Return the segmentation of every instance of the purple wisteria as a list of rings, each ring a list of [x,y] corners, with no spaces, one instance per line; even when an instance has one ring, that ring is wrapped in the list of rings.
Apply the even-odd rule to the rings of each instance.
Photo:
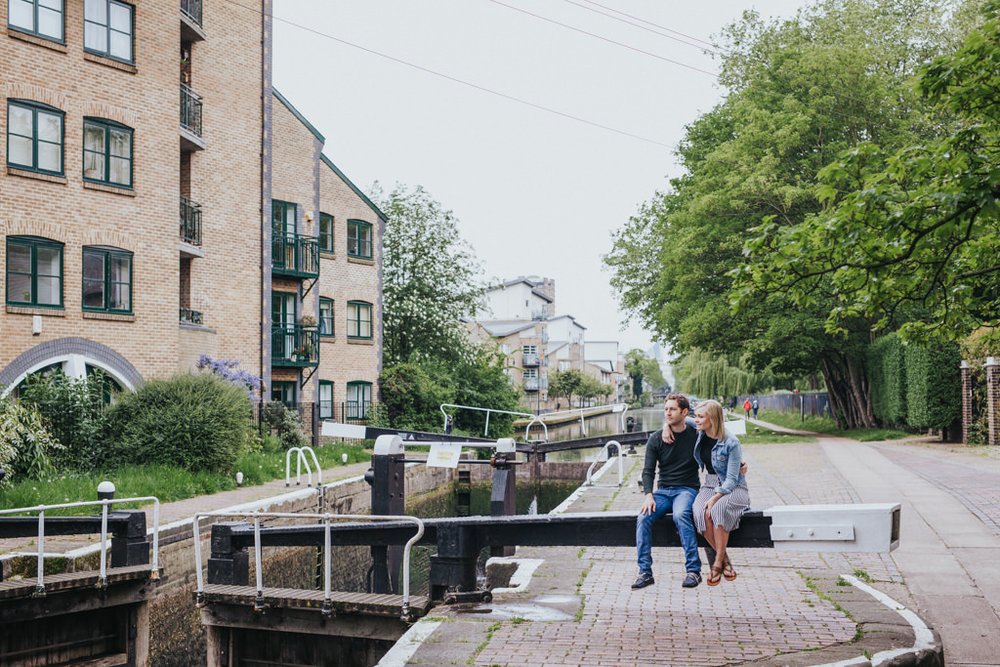
[[[255,392],[260,390],[262,383],[261,378],[244,369],[240,368],[240,360],[216,360],[205,354],[200,354],[196,366],[200,369],[208,369],[214,374],[229,382],[245,387],[252,399]]]

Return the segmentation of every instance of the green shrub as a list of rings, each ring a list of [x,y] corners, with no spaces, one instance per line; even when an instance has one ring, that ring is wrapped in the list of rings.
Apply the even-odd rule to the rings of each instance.
[[[881,423],[889,425],[905,424],[907,420],[906,387],[906,373],[904,348],[898,336],[894,333],[879,338],[870,349],[868,356],[868,372],[874,413]]]
[[[920,429],[941,429],[949,427],[961,415],[961,399],[960,352],[956,344],[942,344],[934,347],[910,345],[905,349],[907,422],[910,426]]]
[[[380,379],[381,401],[385,412],[384,416],[393,428],[438,431],[442,429],[443,417],[439,408],[440,404],[452,402],[453,394],[449,389],[437,382],[423,366],[415,362],[402,362],[384,369]]]
[[[6,475],[0,484],[8,483],[13,479],[39,479],[52,471],[51,455],[61,448],[46,429],[41,415],[35,406],[17,401],[4,396],[0,401],[0,468],[4,469]]]
[[[131,463],[172,465],[191,470],[230,472],[241,452],[251,440],[247,433],[251,428],[251,405],[245,389],[212,375],[179,375],[169,379],[149,381],[133,394],[123,394],[119,401],[109,412],[108,430],[115,450],[115,466]]]
[[[53,457],[53,464],[57,470],[91,470],[103,465],[109,454],[106,439],[107,408],[110,397],[107,376],[99,370],[87,378],[76,379],[68,377],[60,369],[32,376],[21,386],[19,400],[23,403],[36,406],[47,429],[62,447]]]
[[[276,437],[281,450],[287,450],[293,447],[302,447],[310,444],[302,430],[299,414],[295,411],[290,409],[283,403],[279,401],[270,401],[264,405],[262,416],[263,421],[268,433]]]

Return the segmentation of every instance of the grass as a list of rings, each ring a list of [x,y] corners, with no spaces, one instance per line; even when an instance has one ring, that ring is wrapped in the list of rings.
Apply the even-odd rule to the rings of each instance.
[[[750,431],[744,435],[737,436],[742,444],[755,444],[800,443],[816,442],[816,436],[786,434],[777,432],[767,429],[748,425]]]
[[[766,411],[760,413],[760,419],[766,422],[781,426],[798,430],[811,431],[822,434],[837,435],[865,442],[898,439],[910,436],[912,434],[902,430],[890,428],[860,428],[841,430],[832,418],[823,416],[807,416],[803,419],[796,412]]]
[[[201,471],[190,471],[175,467],[160,465],[129,465],[111,471],[56,474],[44,480],[27,480],[12,484],[0,491],[0,509],[73,502],[96,499],[96,487],[103,479],[115,482],[117,498],[155,496],[162,502],[169,502],[237,488],[234,475]],[[280,451],[245,452],[238,460],[234,470],[244,472],[244,486],[255,486],[285,476],[285,453]],[[370,460],[370,453],[360,446],[337,443],[322,446],[314,449],[321,467],[327,469],[341,465],[342,454],[348,454],[348,463]],[[59,515],[82,515],[94,513],[94,507],[59,509]],[[123,504],[115,507],[125,509],[135,505]]]

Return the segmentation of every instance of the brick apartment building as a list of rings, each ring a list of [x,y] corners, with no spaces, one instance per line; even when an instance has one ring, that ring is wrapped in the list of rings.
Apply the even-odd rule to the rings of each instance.
[[[364,418],[376,394],[381,362],[381,241],[385,216],[322,152],[325,138],[271,85],[271,0],[254,5],[194,0],[0,0],[0,123],[5,163],[0,175],[0,268],[6,307],[0,315],[0,385],[11,391],[30,374],[58,365],[77,378],[98,367],[124,389],[192,368],[200,354],[235,360],[264,379],[263,396],[303,406],[307,424],[315,433],[316,418]]]

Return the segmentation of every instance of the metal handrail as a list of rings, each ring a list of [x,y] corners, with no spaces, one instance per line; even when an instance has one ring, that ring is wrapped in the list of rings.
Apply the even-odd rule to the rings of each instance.
[[[322,486],[322,471],[315,452],[311,446],[290,447],[286,453],[286,487],[290,486],[290,469],[291,457],[293,452],[297,452],[297,459],[296,468],[297,472],[296,485],[300,485],[302,472],[302,464],[305,464],[307,479],[307,485],[312,487],[312,469],[309,460],[306,456],[306,451],[310,454],[315,465],[317,473],[317,486]]]
[[[152,561],[150,579],[156,581],[159,577],[158,557],[159,553],[159,516],[160,502],[158,498],[151,496],[118,499],[108,499],[93,501],[85,501],[0,510],[0,515],[17,514],[38,512],[38,543],[36,592],[44,595],[44,549],[45,541],[44,522],[45,512],[49,510],[91,506],[101,506],[101,552],[99,573],[99,585],[102,589],[106,586],[107,570],[106,558],[108,509],[110,505],[131,502],[153,501],[153,530]]]
[[[548,431],[547,426],[541,418],[541,415],[532,416],[532,419],[525,428],[525,436],[524,434],[525,441],[531,442],[528,436],[529,436],[530,428],[537,422],[542,426],[544,434],[543,437],[543,442],[548,442]]]
[[[588,469],[586,475],[585,486],[614,486],[621,487],[624,479],[623,470],[621,444],[615,440],[610,440],[604,446]],[[609,449],[613,444],[617,450],[618,474],[619,480],[617,485],[595,485],[592,479],[592,474],[596,465],[601,462],[601,454],[606,454],[605,462],[610,459],[610,454]]]
[[[181,126],[200,137],[202,133],[202,98],[187,85],[182,83],[180,85],[180,122]]]
[[[450,416],[445,410],[446,406],[448,408],[464,409],[482,412],[486,412],[486,419],[484,431],[484,436],[488,436],[489,419],[491,413],[506,414],[524,417],[533,417],[533,413],[517,412],[497,409],[446,403],[443,403],[438,407],[444,416],[444,429],[447,433]]]
[[[417,517],[404,515],[367,515],[291,513],[251,511],[253,512],[208,512],[195,514],[193,521],[193,528],[197,591],[197,598],[199,605],[204,605],[204,578],[202,570],[200,523],[201,517],[252,517],[254,524],[255,574],[256,595],[255,609],[264,609],[262,553],[260,534],[260,518],[271,518],[322,519],[324,526],[324,598],[322,611],[325,616],[332,615],[331,574],[331,540],[330,521],[336,519],[346,519],[358,521],[411,521],[417,525],[417,532],[404,544],[403,561],[403,601],[401,618],[405,621],[409,621],[410,579],[410,555],[412,547],[424,535],[424,522]]]

